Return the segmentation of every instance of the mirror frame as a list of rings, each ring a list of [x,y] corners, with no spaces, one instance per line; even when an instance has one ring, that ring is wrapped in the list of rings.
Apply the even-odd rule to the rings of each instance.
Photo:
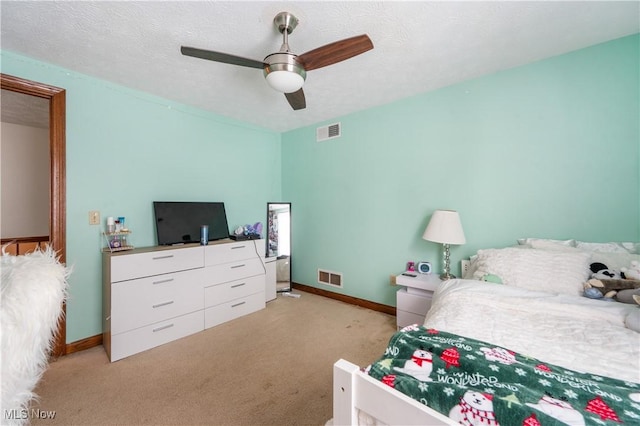
[[[267,202],[267,215],[266,232],[265,255],[267,258],[271,257],[269,251],[269,243],[270,239],[271,229],[269,225],[269,214],[272,210],[270,207],[274,205],[287,205],[288,207],[290,218],[291,216],[291,202]],[[289,257],[289,284],[288,288],[277,289],[276,287],[276,291],[280,293],[285,292],[290,292],[292,289],[292,250],[290,250]],[[291,247],[292,238],[291,237],[291,224],[289,227],[289,246]],[[276,280],[276,285],[277,287],[277,278]]]

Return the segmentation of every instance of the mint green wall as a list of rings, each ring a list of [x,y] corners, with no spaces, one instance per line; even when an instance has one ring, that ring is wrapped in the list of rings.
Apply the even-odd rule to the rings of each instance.
[[[431,260],[440,271],[440,246],[420,239],[430,214],[438,208],[459,209],[468,243],[451,250],[456,272],[458,260],[483,247],[511,245],[517,237],[528,236],[583,239],[595,241],[640,240],[640,166],[639,55],[640,37],[636,35],[332,120],[342,122],[343,137],[317,144],[314,125],[281,135],[4,51],[0,52],[1,72],[67,89],[67,262],[74,268],[67,311],[67,342],[72,342],[101,333],[101,276],[99,227],[88,225],[88,211],[99,210],[102,216],[126,216],[135,246],[155,245],[151,205],[153,200],[220,200],[226,203],[230,227],[265,219],[266,201],[292,201],[293,280],[394,306],[395,288],[388,285],[389,275],[400,271],[407,260]],[[315,283],[318,267],[344,273],[344,288],[338,290]],[[249,166],[232,160],[237,157],[253,160]]]
[[[66,143],[67,157],[67,263],[73,267],[70,283],[70,296],[67,306],[67,343],[102,333],[101,245],[100,227],[88,225],[88,211],[99,210],[104,221],[107,216],[125,216],[127,225],[133,230],[131,241],[136,246],[155,246],[155,229],[153,223],[152,200],[224,201],[230,227],[266,220],[266,202],[281,199],[280,152],[280,134],[128,89],[74,72],[4,51],[0,53],[2,72],[66,89],[67,113]]]
[[[431,213],[437,209],[457,209],[460,213],[468,244],[452,248],[453,272],[459,272],[459,260],[481,248],[513,245],[518,237],[574,238],[591,241],[640,241],[640,202],[639,35],[635,35],[517,68],[512,69],[322,123],[342,122],[342,138],[316,143],[316,125],[282,134],[283,199],[292,202],[293,281],[395,306],[395,288],[389,285],[389,275],[402,271],[406,261],[430,260],[441,271],[441,246],[421,239]],[[343,290],[317,283],[317,268],[343,273]]]

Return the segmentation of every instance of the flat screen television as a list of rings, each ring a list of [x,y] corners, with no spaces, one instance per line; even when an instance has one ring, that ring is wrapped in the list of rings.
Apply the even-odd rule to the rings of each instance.
[[[208,225],[208,240],[212,241],[230,237],[224,203],[220,202],[173,202],[155,201],[153,203],[156,227],[156,232],[158,245],[169,245],[193,243],[199,243],[201,225]]]

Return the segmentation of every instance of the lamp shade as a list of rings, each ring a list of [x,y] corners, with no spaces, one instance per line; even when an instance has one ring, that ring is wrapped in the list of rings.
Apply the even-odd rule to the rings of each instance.
[[[266,77],[267,83],[276,91],[284,93],[293,93],[300,89],[304,83],[304,79],[297,73],[289,71],[271,71]]]
[[[433,214],[423,235],[423,239],[433,242],[445,244],[453,244],[457,245],[466,243],[465,237],[458,212],[451,210],[436,210]]]

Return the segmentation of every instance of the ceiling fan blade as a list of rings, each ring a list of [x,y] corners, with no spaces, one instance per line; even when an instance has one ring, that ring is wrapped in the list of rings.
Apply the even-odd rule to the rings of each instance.
[[[294,110],[298,110],[306,108],[306,102],[304,93],[302,88],[297,91],[292,93],[285,93],[285,96],[291,106]]]
[[[264,62],[250,59],[229,54],[207,50],[190,47],[181,46],[181,52],[183,55],[190,56],[202,59],[235,65],[260,69],[263,69],[266,65]]]
[[[369,50],[373,49],[373,43],[367,35],[363,35],[352,37],[328,44],[298,56],[297,60],[302,63],[306,71],[309,71],[337,63],[363,53]]]

